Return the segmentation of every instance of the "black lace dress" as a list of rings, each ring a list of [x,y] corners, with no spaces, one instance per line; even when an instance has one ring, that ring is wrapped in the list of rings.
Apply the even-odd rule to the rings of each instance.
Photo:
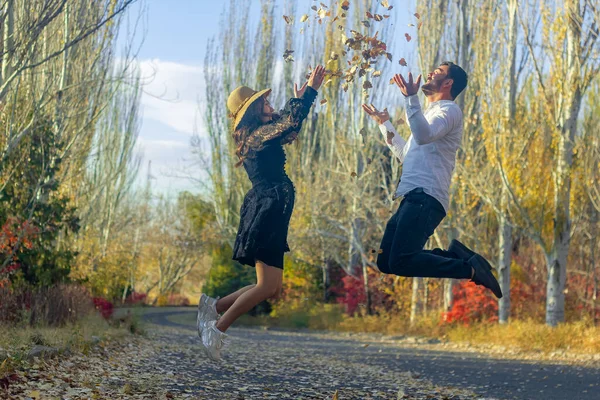
[[[261,126],[251,133],[248,139],[250,149],[243,162],[244,167],[253,186],[246,195],[241,208],[239,227],[233,251],[233,259],[243,264],[254,266],[257,260],[271,266],[283,269],[284,252],[289,251],[287,240],[288,228],[294,205],[295,193],[293,184],[285,172],[286,157],[283,145],[294,140],[317,94],[314,89],[307,87],[303,97],[290,99],[283,110],[270,122]]]

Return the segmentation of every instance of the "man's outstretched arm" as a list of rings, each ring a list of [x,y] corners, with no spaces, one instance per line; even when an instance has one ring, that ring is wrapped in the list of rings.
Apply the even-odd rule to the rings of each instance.
[[[417,94],[406,97],[406,115],[409,126],[415,142],[419,145],[431,143],[443,137],[450,132],[461,118],[459,109],[455,107],[451,107],[439,109],[436,113],[427,120],[423,114]]]
[[[389,119],[389,115],[387,108],[380,112],[371,104],[363,104],[363,109],[378,125],[384,137],[386,144],[397,158],[399,159],[402,164],[405,154],[405,148],[407,143],[397,132]]]

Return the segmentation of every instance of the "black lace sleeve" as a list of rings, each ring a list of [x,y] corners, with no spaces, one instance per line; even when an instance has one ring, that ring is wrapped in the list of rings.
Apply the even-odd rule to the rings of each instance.
[[[273,121],[261,126],[252,132],[248,140],[249,149],[257,151],[261,150],[267,142],[274,140],[280,140],[280,143],[285,144],[291,142],[302,127],[302,123],[307,116],[318,92],[311,87],[307,87],[302,97],[289,99],[286,105],[279,115],[274,116]]]

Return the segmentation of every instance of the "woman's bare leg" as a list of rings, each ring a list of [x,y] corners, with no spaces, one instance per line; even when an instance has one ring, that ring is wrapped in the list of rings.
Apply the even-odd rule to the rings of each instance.
[[[218,300],[216,305],[216,309],[219,314],[226,312],[234,303],[237,299],[241,295],[247,291],[255,287],[255,285],[253,284],[244,287]]]
[[[246,313],[262,301],[272,297],[277,296],[280,289],[283,275],[283,270],[275,267],[269,266],[260,261],[256,261],[257,284],[244,292],[239,296],[225,313],[221,317],[217,322],[216,326],[221,332],[225,332],[231,325],[236,320],[242,315]]]

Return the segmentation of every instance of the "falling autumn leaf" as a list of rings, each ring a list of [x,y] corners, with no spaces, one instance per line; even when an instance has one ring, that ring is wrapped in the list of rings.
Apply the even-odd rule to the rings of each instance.
[[[373,87],[370,81],[366,80],[363,84],[363,89],[369,89]]]
[[[388,0],[382,0],[381,4],[382,6],[387,8],[388,6],[389,8],[389,4]]]
[[[392,77],[389,82],[390,85],[393,85],[395,83]]]
[[[405,33],[405,37],[408,43],[409,42],[410,42],[412,38],[411,37],[408,33]]]
[[[341,5],[341,8],[346,11],[349,9],[349,5],[350,5],[349,1],[343,1]]]
[[[370,26],[370,25],[369,21],[365,20],[360,22],[366,27],[369,28]]]
[[[283,14],[284,21],[285,19],[286,24],[291,25],[293,23],[293,19],[291,17],[284,15]]]
[[[386,57],[387,57],[389,61],[392,61],[392,54],[390,53],[386,53]]]
[[[283,55],[284,61],[289,62],[293,62],[294,60],[292,53],[294,53],[294,51],[292,50],[285,50],[285,51]]]
[[[378,71],[374,71],[372,75],[374,77],[379,77],[381,75],[381,71],[377,70]]]
[[[415,13],[414,16],[418,19],[420,19],[420,14],[419,13]]]
[[[318,10],[317,6],[312,6],[311,9],[314,9],[312,10],[316,11]]]
[[[399,61],[399,64],[402,66],[407,66],[407,63],[405,59],[403,58],[402,57]]]
[[[419,31],[422,25],[422,22],[419,22],[417,28]]]
[[[352,172],[351,175],[351,177],[357,177],[357,173],[356,172]]]
[[[303,14],[300,18],[300,22],[306,22],[308,20],[309,16],[307,14]]]
[[[378,22],[382,21],[383,20],[383,16],[378,14],[375,14],[374,17],[374,19]]]
[[[321,105],[323,105],[327,103],[327,99],[322,99],[320,102]]]
[[[386,134],[387,137],[386,138],[387,143],[391,145],[394,137],[396,135],[393,132],[389,131],[387,131]]]

